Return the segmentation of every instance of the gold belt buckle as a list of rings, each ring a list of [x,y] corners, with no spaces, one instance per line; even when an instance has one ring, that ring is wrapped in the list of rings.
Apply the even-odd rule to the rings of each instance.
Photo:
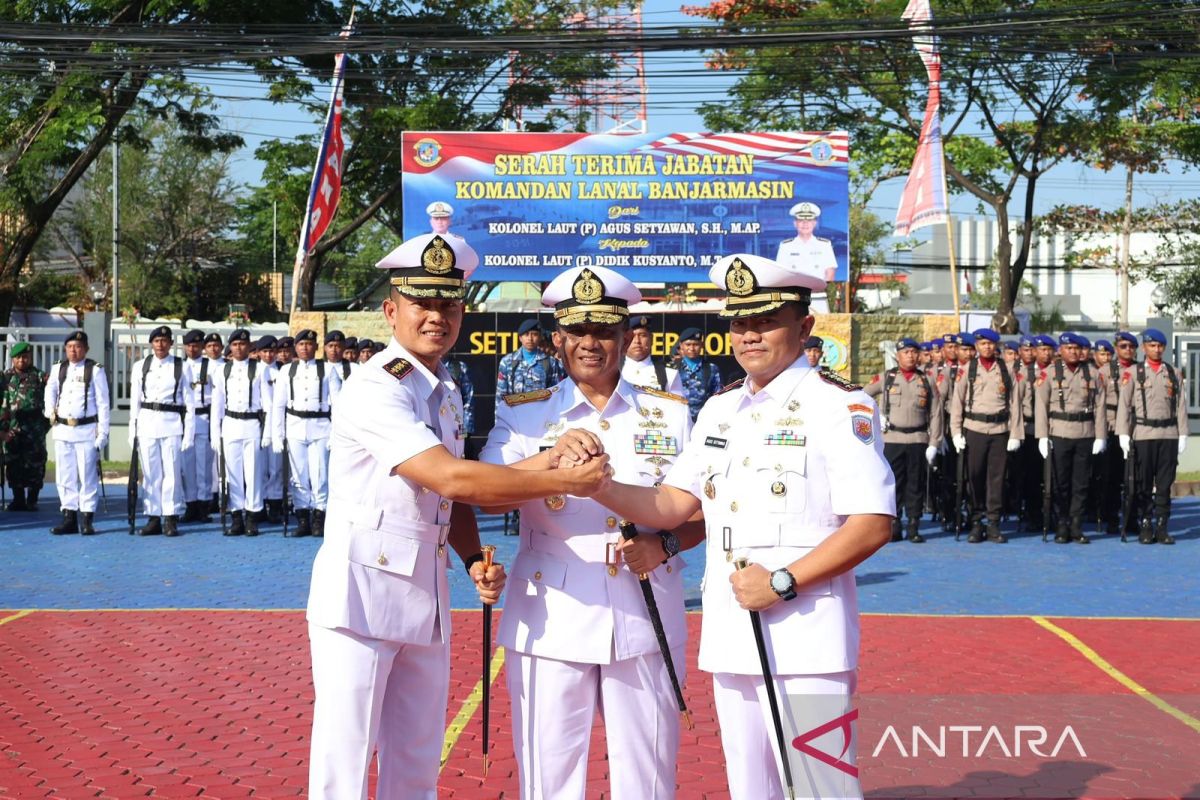
[[[605,563],[608,569],[609,576],[616,576],[619,563],[621,562],[621,554],[617,547],[617,542],[606,543],[606,550]]]

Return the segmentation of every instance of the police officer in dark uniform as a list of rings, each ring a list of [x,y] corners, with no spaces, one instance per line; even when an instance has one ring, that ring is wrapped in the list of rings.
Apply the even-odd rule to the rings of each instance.
[[[898,340],[896,350],[898,365],[875,376],[863,391],[877,399],[884,436],[884,457],[888,460],[895,478],[897,514],[893,521],[892,541],[902,540],[900,520],[901,507],[907,518],[904,534],[911,543],[925,542],[918,530],[924,498],[927,465],[932,465],[943,434],[942,398],[928,377],[916,367],[920,345],[910,337]]]

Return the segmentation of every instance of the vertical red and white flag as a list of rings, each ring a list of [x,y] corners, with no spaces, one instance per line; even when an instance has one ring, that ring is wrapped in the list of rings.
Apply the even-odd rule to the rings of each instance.
[[[929,81],[929,93],[919,140],[912,168],[900,200],[895,226],[895,236],[906,236],[918,228],[947,221],[948,214],[942,138],[940,127],[940,78],[941,64],[936,37],[930,34],[914,36],[914,45],[926,68]],[[912,29],[930,31],[932,16],[929,0],[910,0],[902,18],[908,20]]]
[[[296,310],[301,274],[306,257],[327,230],[336,212],[341,193],[344,164],[345,141],[342,132],[343,93],[345,70],[345,54],[336,54],[329,109],[311,184],[294,264],[290,310]],[[353,13],[351,23],[342,29],[341,38],[349,37],[353,22]]]

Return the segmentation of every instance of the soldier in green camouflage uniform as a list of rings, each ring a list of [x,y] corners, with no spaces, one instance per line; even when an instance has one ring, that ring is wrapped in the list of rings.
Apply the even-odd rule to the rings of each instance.
[[[36,511],[38,495],[44,482],[47,454],[45,441],[50,422],[43,415],[44,397],[47,375],[32,365],[32,355],[28,343],[20,342],[11,348],[12,366],[0,374],[0,440],[3,444],[5,470],[13,498],[7,507],[8,511]]]

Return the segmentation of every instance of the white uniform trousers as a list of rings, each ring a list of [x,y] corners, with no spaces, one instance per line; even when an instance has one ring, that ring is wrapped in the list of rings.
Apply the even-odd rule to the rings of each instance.
[[[201,435],[200,425],[197,425],[194,448],[182,452],[184,495],[185,501],[189,503],[199,500],[207,501],[211,499],[213,483],[213,453],[210,440],[207,434]]]
[[[91,513],[96,511],[99,486],[99,478],[97,470],[98,454],[95,448],[94,440],[80,441],[63,441],[55,440],[55,479],[61,509],[81,511]]]
[[[506,676],[512,704],[514,749],[519,768],[521,800],[583,800],[587,786],[588,753],[595,711],[599,708],[605,724],[612,800],[667,800],[675,797],[680,715],[665,664],[659,652],[601,665],[562,661],[510,651],[506,653]],[[673,660],[682,686],[685,679],[683,649],[673,650]]]
[[[181,455],[182,437],[178,435],[159,438],[138,437],[140,466],[142,474],[143,503],[145,514],[150,517],[179,515],[183,510],[182,461]]]
[[[312,441],[302,441],[289,439],[287,443],[290,469],[290,486],[292,506],[297,509],[326,509],[328,493],[328,439],[320,439]]]
[[[786,797],[770,708],[762,676],[716,673],[713,677],[715,707],[717,711],[731,800],[782,800]],[[849,710],[857,674],[851,671],[829,674],[775,677],[775,687],[783,721],[784,740],[789,744],[802,733],[821,727]],[[859,779],[840,768],[807,755],[794,755],[791,761],[795,797],[825,800],[863,797]],[[856,738],[852,738],[845,753],[840,752],[845,744],[842,730],[837,728],[807,743],[857,773]],[[788,698],[818,697],[817,701],[798,704],[805,710],[798,715],[789,709]],[[802,759],[803,769],[797,769],[798,759]]]
[[[261,449],[260,458],[262,477],[263,497],[274,500],[282,499],[282,453],[277,454],[270,447]]]
[[[257,438],[224,441],[224,455],[226,462],[226,476],[228,496],[228,509],[232,511],[247,510],[253,512],[261,511],[263,507],[261,457],[262,449]]]
[[[315,698],[309,777],[310,800],[366,800],[369,765],[378,747],[377,800],[436,800],[449,690],[449,647],[439,642],[426,647],[362,637],[346,629],[329,629],[309,624]]]

